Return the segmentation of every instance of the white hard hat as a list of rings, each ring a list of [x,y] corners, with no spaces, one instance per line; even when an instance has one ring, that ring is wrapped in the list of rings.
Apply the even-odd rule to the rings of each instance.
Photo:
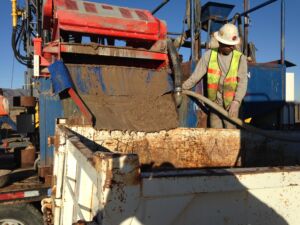
[[[214,33],[214,37],[220,42],[227,45],[236,45],[240,43],[240,40],[237,28],[236,26],[230,23],[229,23],[222,26],[219,31],[215,32]]]

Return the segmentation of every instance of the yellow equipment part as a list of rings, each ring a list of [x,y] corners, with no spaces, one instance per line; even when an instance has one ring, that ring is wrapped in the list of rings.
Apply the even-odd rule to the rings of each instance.
[[[252,119],[251,117],[244,120],[245,123],[250,123]]]
[[[39,104],[37,101],[35,108],[35,117],[34,115],[35,121],[35,128],[38,128],[39,126]]]
[[[17,26],[17,22],[18,16],[21,16],[22,15],[22,11],[17,9],[17,0],[11,0],[12,4],[12,26],[15,28]]]

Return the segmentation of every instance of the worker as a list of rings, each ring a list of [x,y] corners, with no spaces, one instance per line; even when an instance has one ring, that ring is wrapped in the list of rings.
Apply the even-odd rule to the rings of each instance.
[[[7,98],[3,96],[3,91],[0,87],[0,128],[1,128],[3,123],[7,123],[13,130],[16,130],[16,125],[9,116],[9,102]]]
[[[219,47],[207,51],[198,63],[193,73],[183,84],[183,89],[186,90],[193,88],[207,73],[207,94],[209,99],[228,111],[230,117],[238,117],[240,105],[246,93],[248,80],[247,63],[246,57],[240,52],[236,50],[236,46],[240,44],[240,38],[236,26],[228,23],[222,26],[219,31],[213,33],[214,38],[218,41]],[[235,128],[235,126],[228,121],[224,119],[216,111],[211,111],[209,117],[210,127],[215,128]]]

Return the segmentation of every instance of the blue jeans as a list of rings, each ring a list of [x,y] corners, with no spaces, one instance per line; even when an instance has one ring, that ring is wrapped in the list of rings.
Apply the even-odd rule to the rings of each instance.
[[[0,130],[1,128],[3,123],[7,123],[15,132],[17,130],[16,123],[8,116],[0,116]]]

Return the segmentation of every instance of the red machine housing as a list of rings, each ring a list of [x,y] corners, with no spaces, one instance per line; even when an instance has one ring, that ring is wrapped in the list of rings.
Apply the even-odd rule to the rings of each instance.
[[[86,65],[93,64],[97,70],[97,66],[109,66],[113,65],[117,68],[122,68],[125,74],[126,68],[131,67],[137,68],[137,73],[143,70],[148,71],[163,69],[162,78],[166,80],[168,76],[167,68],[168,64],[167,43],[167,28],[165,22],[155,18],[148,10],[132,9],[104,4],[77,0],[46,0],[43,5],[43,29],[47,35],[47,39],[43,40],[39,38],[34,39],[34,72],[35,76],[50,76],[48,66],[58,60],[62,60],[66,65],[71,64],[77,64],[80,71],[80,65]],[[82,101],[75,90],[69,88],[68,93],[83,114],[90,123],[93,123],[93,117],[91,113]],[[150,93],[154,95],[157,93]]]
[[[75,0],[46,0],[43,5],[43,29],[49,31],[50,35],[50,42],[44,44],[41,52],[41,41],[35,41],[35,48],[41,58],[40,61],[40,66],[45,67],[52,63],[54,58],[60,59],[62,54],[87,54],[103,57],[113,57],[110,61],[127,58],[127,62],[137,59],[139,60],[138,65],[145,65],[152,68],[161,68],[168,65],[168,59],[166,43],[167,35],[167,28],[165,22],[155,18],[148,10],[135,9],[85,1]],[[63,41],[62,35],[66,33],[73,34],[82,37],[96,37],[115,40],[113,44],[93,43],[93,46],[84,44],[80,42],[73,42]],[[124,41],[122,46],[115,43],[119,40]],[[98,46],[98,50],[94,52],[95,44]],[[144,60],[142,64],[140,60]]]
[[[147,41],[155,41],[166,38],[167,29],[166,28],[166,24],[162,21],[155,18],[148,10],[135,9],[131,9],[124,7],[115,6],[104,4],[75,0],[53,0],[55,1],[48,0],[44,5],[44,29],[49,29],[54,28],[54,38],[57,38],[58,30],[62,30],[83,33],[90,34],[94,34],[114,37],[134,39],[141,39]],[[50,23],[53,18],[54,24]]]

